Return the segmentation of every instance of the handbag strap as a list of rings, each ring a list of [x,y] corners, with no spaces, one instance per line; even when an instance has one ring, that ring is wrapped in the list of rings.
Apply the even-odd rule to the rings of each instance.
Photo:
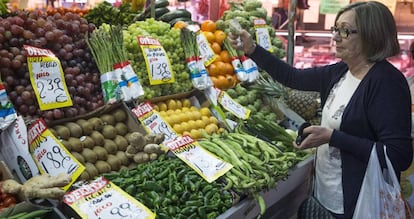
[[[311,171],[311,187],[309,191],[309,195],[312,196],[316,187],[316,165],[317,155],[317,151],[318,151],[316,147],[314,156],[313,165]]]

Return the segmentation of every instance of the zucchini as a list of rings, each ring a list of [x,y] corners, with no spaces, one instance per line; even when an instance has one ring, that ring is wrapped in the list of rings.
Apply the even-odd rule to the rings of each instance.
[[[169,1],[167,0],[157,0],[155,3],[155,8],[164,8],[168,6],[169,6]]]
[[[156,8],[155,11],[155,19],[157,19],[161,17],[163,15],[171,11],[167,8],[165,7],[161,7],[163,8]]]
[[[159,19],[160,20],[168,23],[169,22],[176,18],[183,17],[185,17],[191,19],[191,12],[185,9],[177,9],[173,11],[171,11],[161,16]]]

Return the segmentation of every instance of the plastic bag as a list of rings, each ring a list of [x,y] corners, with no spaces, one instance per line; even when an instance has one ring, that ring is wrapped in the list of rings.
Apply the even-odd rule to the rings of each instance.
[[[2,130],[6,130],[16,119],[17,118],[17,114],[14,107],[9,99],[5,88],[0,78],[0,134]]]
[[[387,168],[383,173],[379,162],[376,150],[376,145],[373,146],[371,153],[370,158],[363,181],[353,217],[355,219],[371,219],[394,218],[406,218],[405,209],[405,204],[401,194],[400,185],[392,165],[387,155],[385,145],[384,150]]]

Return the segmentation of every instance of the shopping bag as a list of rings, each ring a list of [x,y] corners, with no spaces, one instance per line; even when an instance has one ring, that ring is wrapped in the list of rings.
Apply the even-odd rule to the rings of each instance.
[[[353,219],[387,219],[391,218],[396,219],[406,219],[405,204],[401,194],[400,185],[392,165],[387,155],[385,145],[384,147],[384,151],[387,168],[383,171],[380,165],[376,150],[376,145],[373,146],[370,157],[359,195],[353,217]]]

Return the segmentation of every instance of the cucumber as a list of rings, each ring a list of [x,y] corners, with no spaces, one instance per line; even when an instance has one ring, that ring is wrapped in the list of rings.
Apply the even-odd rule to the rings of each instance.
[[[169,22],[176,18],[183,17],[191,19],[191,12],[185,9],[177,9],[173,11],[171,11],[161,16],[159,19],[160,20],[168,23]]]

